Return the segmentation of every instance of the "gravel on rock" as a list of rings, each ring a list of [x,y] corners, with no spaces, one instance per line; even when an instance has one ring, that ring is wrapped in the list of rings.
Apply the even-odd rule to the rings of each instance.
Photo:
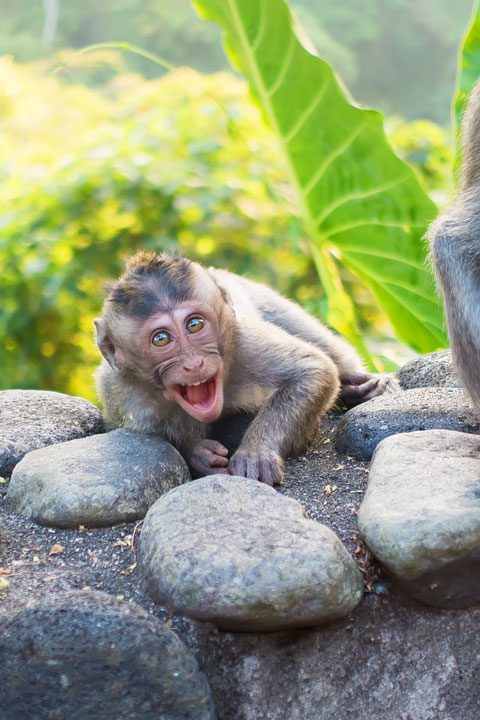
[[[140,605],[177,632],[196,657],[211,686],[218,715],[223,720],[357,720],[370,717],[376,720],[478,720],[480,702],[478,637],[480,607],[451,612],[418,603],[385,578],[358,536],[356,512],[366,485],[367,463],[337,452],[332,439],[339,414],[327,416],[312,448],[298,459],[287,460],[285,482],[277,491],[302,503],[309,517],[330,526],[346,545],[363,572],[368,593],[352,613],[342,619],[312,629],[273,633],[221,633],[211,624],[192,620],[152,602],[143,591],[136,553],[142,522],[75,531],[43,527],[13,512],[3,499],[8,483],[0,483],[0,626],[9,621],[19,609],[27,609],[36,598],[73,588],[100,589]],[[5,683],[0,686],[0,705],[5,706],[1,693]],[[102,711],[85,717],[102,717]]]

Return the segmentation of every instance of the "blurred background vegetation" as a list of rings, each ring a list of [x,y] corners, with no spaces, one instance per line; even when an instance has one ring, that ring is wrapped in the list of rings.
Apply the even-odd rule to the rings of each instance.
[[[0,338],[2,345],[0,387],[56,389],[95,398],[91,376],[99,357],[92,340],[92,320],[100,309],[103,279],[119,273],[124,257],[139,248],[175,249],[207,263],[222,265],[273,285],[320,317],[324,316],[324,300],[284,169],[271,138],[247,96],[245,82],[229,72],[216,27],[197,18],[188,1],[93,0],[0,0]],[[441,204],[449,194],[453,144],[450,116],[458,47],[472,10],[472,0],[343,0],[295,0],[291,3],[323,58],[330,61],[356,100],[387,112],[387,132],[397,152],[414,165],[425,186]],[[345,272],[344,280],[359,310],[359,319],[373,349],[397,362],[406,357],[365,289]],[[169,73],[143,57],[107,50],[79,56],[72,49],[103,41],[125,41],[155,52],[181,68]]]
[[[291,5],[323,58],[330,62],[358,101],[391,114],[399,114],[406,119],[425,118],[444,124],[448,122],[455,71],[455,58],[458,46],[472,10],[472,0],[320,0],[291,0]],[[45,58],[64,48],[80,48],[97,42],[126,41],[161,55],[175,65],[187,65],[206,73],[227,69],[228,65],[221,47],[219,28],[198,19],[189,0],[102,0],[1,0],[0,54],[13,54],[19,62]],[[125,59],[129,69],[151,79],[158,75],[158,67],[143,58],[131,56]],[[110,73],[100,72],[74,76],[90,84],[102,82]]]

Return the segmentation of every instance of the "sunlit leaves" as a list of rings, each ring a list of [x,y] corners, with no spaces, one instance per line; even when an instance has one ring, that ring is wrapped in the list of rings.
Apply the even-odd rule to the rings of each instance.
[[[328,64],[308,52],[295,35],[288,7],[284,0],[192,0],[202,17],[218,22],[225,32],[225,47],[231,63],[247,77],[251,91],[282,149],[292,184],[296,189],[306,229],[316,250],[315,256],[332,311],[329,316],[332,323],[358,343],[359,336],[352,317],[352,305],[342,287],[337,268],[341,262],[367,285],[385,312],[400,338],[418,350],[427,351],[446,344],[442,312],[435,292],[432,275],[426,263],[426,248],[422,238],[428,223],[435,216],[436,208],[419,184],[412,170],[395,156],[385,138],[381,114],[354,106],[348,101]]]

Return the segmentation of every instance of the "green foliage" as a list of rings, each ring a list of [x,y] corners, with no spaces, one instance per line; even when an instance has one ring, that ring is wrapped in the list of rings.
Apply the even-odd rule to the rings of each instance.
[[[454,54],[472,5],[471,0],[343,0],[291,0],[291,4],[323,58],[332,64],[358,100],[367,105],[410,118],[427,117],[443,123],[447,121],[454,78]],[[116,41],[127,42],[159,54],[175,65],[189,65],[206,73],[225,68],[225,61],[218,38],[218,27],[199,21],[187,0],[173,4],[170,0],[112,0],[75,2],[71,0],[0,0],[0,54],[11,53],[21,62],[47,56],[63,48],[79,48],[99,42]],[[158,69],[143,58],[132,55],[126,59],[128,68],[149,77],[158,76]],[[56,2],[59,8],[58,18],[47,38],[48,15],[47,8]],[[105,71],[84,76],[88,84],[101,83],[105,77]]]
[[[427,188],[438,204],[443,203],[451,188],[451,171],[453,159],[453,150],[450,134],[446,129],[428,120],[417,120],[407,123],[399,117],[391,117],[386,120],[386,130],[388,138],[398,154],[414,168],[420,177],[423,185]]]
[[[296,218],[295,207],[268,133],[263,129],[255,109],[246,101],[244,83],[228,74],[206,77],[184,69],[150,83],[132,75],[121,75],[100,94],[81,86],[65,85],[56,77],[44,77],[34,68],[19,67],[5,60],[0,63],[0,264],[2,268],[2,300],[0,304],[0,336],[4,349],[0,382],[3,387],[54,388],[93,397],[91,374],[100,357],[93,345],[92,319],[99,310],[103,280],[121,271],[122,258],[139,248],[178,249],[192,256],[269,282],[318,313],[322,311],[322,297],[315,279],[315,271]]]
[[[352,302],[342,286],[338,263],[342,263],[366,284],[389,318],[399,338],[423,353],[446,344],[442,313],[435,291],[431,272],[426,264],[426,249],[422,238],[428,223],[435,216],[435,206],[420,186],[412,170],[393,154],[385,137],[380,113],[358,108],[348,102],[328,64],[307,52],[294,34],[287,4],[282,0],[194,0],[194,5],[201,15],[218,23],[225,31],[226,50],[232,64],[246,75],[255,99],[276,136],[287,163],[290,178],[297,192],[304,222],[311,241],[314,257],[329,303],[328,322],[349,337],[360,349],[365,350],[357,325]]]

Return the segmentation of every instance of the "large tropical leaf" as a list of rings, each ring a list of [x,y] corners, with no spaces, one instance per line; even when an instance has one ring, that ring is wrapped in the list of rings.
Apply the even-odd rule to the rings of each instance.
[[[457,140],[457,148],[455,164],[457,168],[461,161],[460,129],[462,117],[469,94],[477,80],[480,78],[480,13],[478,1],[476,2],[473,11],[471,21],[462,42],[460,46],[458,63],[457,80],[457,86],[453,106],[454,124]]]
[[[298,198],[306,229],[312,243],[316,262],[330,305],[329,322],[361,345],[355,326],[354,309],[343,288],[338,271],[338,262],[342,263],[367,285],[387,315],[399,338],[420,351],[429,351],[446,344],[442,312],[436,296],[431,272],[426,262],[426,246],[422,239],[428,223],[436,214],[435,206],[420,186],[412,170],[394,154],[385,137],[382,116],[378,112],[357,107],[348,100],[328,64],[305,49],[294,30],[290,11],[284,0],[192,0],[197,12],[205,18],[216,22],[224,29],[226,50],[231,63],[246,76],[255,99],[281,146]]]

